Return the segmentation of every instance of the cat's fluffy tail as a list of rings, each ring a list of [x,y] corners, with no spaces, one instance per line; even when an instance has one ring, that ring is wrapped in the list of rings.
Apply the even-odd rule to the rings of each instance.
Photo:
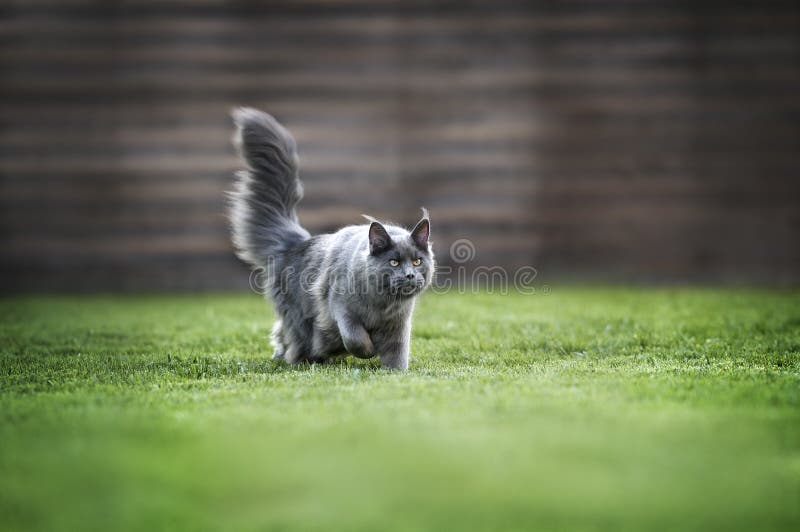
[[[309,238],[309,234],[298,222],[295,207],[303,195],[302,185],[298,177],[298,162],[295,140],[289,132],[270,115],[251,108],[238,108],[231,113],[237,129],[233,141],[248,169],[237,172],[234,189],[230,194],[230,217],[233,241],[238,257],[255,267],[268,268],[273,259],[295,245]]]

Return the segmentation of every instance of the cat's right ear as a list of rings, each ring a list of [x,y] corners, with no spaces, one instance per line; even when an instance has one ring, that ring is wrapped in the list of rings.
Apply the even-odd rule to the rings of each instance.
[[[388,249],[392,246],[392,240],[384,227],[378,221],[373,221],[369,228],[369,236],[370,254],[376,255]]]

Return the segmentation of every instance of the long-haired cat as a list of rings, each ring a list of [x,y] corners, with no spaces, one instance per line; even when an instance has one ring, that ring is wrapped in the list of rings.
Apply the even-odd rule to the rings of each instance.
[[[417,296],[430,285],[434,271],[434,258],[429,240],[430,224],[427,212],[411,231],[371,219],[369,224],[348,226],[334,233],[311,236],[299,223],[294,209],[304,194],[298,175],[298,162],[295,139],[272,116],[254,109],[241,108],[232,113],[237,129],[234,142],[248,169],[237,173],[230,209],[234,245],[240,258],[264,273],[268,294],[275,305],[277,317],[272,334],[274,357],[290,363],[325,361],[333,357],[349,353],[361,358],[379,356],[383,367],[402,369],[408,368],[412,315]]]

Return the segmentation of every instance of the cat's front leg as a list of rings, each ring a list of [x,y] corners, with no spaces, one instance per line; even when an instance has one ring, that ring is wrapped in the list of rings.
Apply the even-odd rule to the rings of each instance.
[[[396,329],[391,328],[379,335],[376,342],[380,355],[381,363],[384,368],[404,370],[408,369],[411,335],[410,320],[407,320]]]
[[[348,352],[357,357],[367,359],[374,356],[375,350],[369,334],[360,322],[345,312],[336,312],[336,321],[345,348]]]
[[[405,338],[399,338],[388,343],[381,349],[380,353],[381,365],[385,368],[392,369],[407,370],[408,366],[410,349],[410,342]]]

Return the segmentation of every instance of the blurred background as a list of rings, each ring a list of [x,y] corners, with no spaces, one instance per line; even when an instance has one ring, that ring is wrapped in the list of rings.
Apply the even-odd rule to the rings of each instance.
[[[248,270],[235,259],[229,240],[223,194],[239,164],[230,143],[229,109],[237,105],[255,106],[276,115],[297,137],[306,196],[300,210],[301,221],[314,233],[360,221],[361,212],[410,225],[418,219],[420,205],[430,208],[440,263],[447,265],[449,244],[462,237],[475,243],[476,255],[470,265],[535,266],[543,279],[572,278],[620,281],[797,284],[800,276],[800,5],[795,1],[714,2],[645,0],[594,2],[306,0],[288,2],[4,0],[0,12],[0,288],[5,292],[242,289],[248,286]]]

